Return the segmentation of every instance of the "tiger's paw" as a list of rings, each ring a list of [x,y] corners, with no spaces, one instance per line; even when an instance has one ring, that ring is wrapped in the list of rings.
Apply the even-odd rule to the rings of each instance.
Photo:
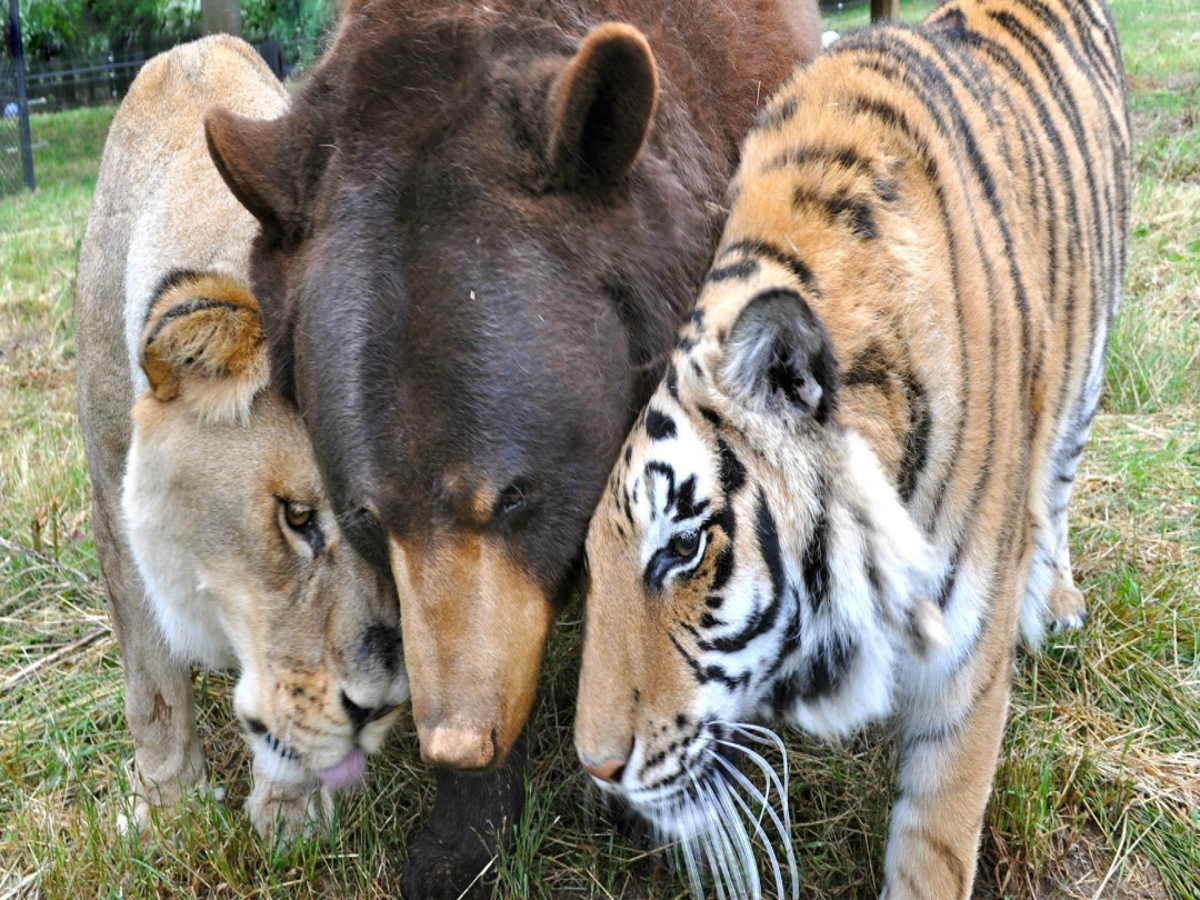
[[[1048,600],[1048,609],[1052,633],[1060,633],[1083,626],[1087,618],[1086,601],[1081,591],[1074,586],[1070,574],[1058,569]]]

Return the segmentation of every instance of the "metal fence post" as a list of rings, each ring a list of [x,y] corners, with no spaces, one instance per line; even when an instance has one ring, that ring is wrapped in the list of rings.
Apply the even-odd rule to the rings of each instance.
[[[35,186],[28,104],[26,89],[18,0],[9,0],[10,20],[10,39],[12,43],[12,50],[18,99],[21,147],[25,183],[30,190],[34,190]]]

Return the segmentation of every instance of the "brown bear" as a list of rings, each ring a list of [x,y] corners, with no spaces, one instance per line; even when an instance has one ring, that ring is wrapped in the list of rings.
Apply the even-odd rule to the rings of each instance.
[[[261,123],[215,109],[206,119],[210,151],[234,194],[261,223],[251,262],[254,289],[261,301],[276,388],[299,405],[342,527],[359,553],[396,579],[414,712],[424,759],[444,768],[485,772],[474,779],[442,770],[433,823],[413,845],[404,877],[405,897],[457,896],[490,857],[477,835],[517,813],[523,794],[521,732],[532,705],[546,630],[580,570],[586,526],[627,428],[659,377],[676,327],[691,304],[722,224],[724,194],[743,138],[762,104],[798,62],[811,58],[820,47],[816,0],[494,0],[490,3],[368,0],[349,9],[332,48],[281,119]]]

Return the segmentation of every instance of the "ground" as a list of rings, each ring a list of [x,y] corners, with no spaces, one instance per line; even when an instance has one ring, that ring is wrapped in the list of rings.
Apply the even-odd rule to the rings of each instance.
[[[1133,235],[1126,299],[1112,340],[1105,401],[1071,507],[1077,580],[1089,598],[1092,616],[1083,631],[1051,639],[1041,655],[1020,654],[1012,714],[986,823],[977,893],[982,898],[1200,898],[1200,283],[1200,6],[1193,0],[1115,0],[1114,11],[1127,56],[1137,141]],[[275,853],[257,840],[239,807],[248,787],[247,759],[229,712],[227,677],[196,675],[202,732],[214,778],[226,787],[224,802],[210,799],[160,822],[164,839],[142,848],[119,837],[116,828],[131,747],[123,719],[120,658],[107,621],[90,532],[89,488],[77,422],[72,302],[77,252],[111,108],[35,117],[39,190],[0,202],[0,791],[0,897],[175,896],[396,896],[408,838],[430,809],[431,791],[410,722],[400,726],[388,752],[373,764],[370,790],[341,804],[333,841]],[[517,846],[494,861],[498,896],[680,897],[686,890],[666,859],[616,835],[590,798],[570,747],[581,615],[576,604],[556,627],[533,720],[528,812],[517,826]],[[833,749],[789,738],[792,822],[804,897],[869,897],[877,893],[895,758],[886,730]],[[828,25],[843,31],[861,20],[862,12],[833,17]],[[931,2],[905,3],[905,16],[918,15]]]

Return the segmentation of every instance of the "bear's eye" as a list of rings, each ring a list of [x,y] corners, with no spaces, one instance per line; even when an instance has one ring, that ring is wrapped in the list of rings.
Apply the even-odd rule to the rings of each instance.
[[[523,481],[516,481],[503,490],[498,497],[495,506],[496,516],[500,518],[509,517],[526,506],[529,492],[529,484]]]
[[[313,508],[299,503],[289,501],[284,503],[284,516],[288,527],[297,532],[303,532],[311,528],[314,522],[315,512]]]
[[[670,542],[669,547],[672,554],[681,559],[690,559],[697,551],[700,544],[700,532],[696,530],[675,535]]]

